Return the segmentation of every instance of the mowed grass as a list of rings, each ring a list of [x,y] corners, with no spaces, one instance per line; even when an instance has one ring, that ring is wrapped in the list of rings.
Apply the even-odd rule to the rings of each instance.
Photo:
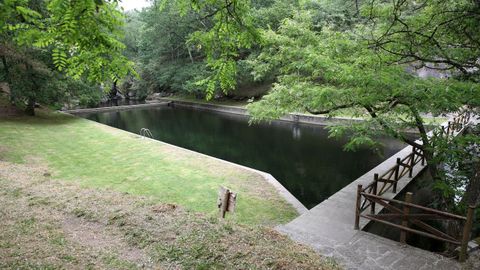
[[[237,211],[227,217],[241,223],[271,225],[288,222],[297,215],[296,211],[258,174],[194,153],[156,141],[143,139],[138,136],[84,119],[58,113],[42,111],[35,117],[22,116],[5,118],[0,116],[0,159],[17,162],[29,162],[33,157],[47,163],[52,178],[76,182],[86,187],[106,188],[137,195],[146,195],[162,203],[172,203],[180,205],[189,210],[202,212],[212,216],[217,215],[217,193],[220,186],[226,186],[239,193]]]

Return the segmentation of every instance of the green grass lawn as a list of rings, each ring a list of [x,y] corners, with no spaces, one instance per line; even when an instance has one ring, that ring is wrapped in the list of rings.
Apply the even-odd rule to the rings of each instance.
[[[0,117],[0,159],[17,162],[46,162],[52,175],[56,179],[75,181],[86,187],[108,188],[132,194],[150,196],[159,202],[178,204],[190,210],[203,212],[213,216],[217,214],[216,202],[219,185],[227,186],[238,193],[237,212],[227,217],[242,223],[272,225],[289,221],[297,215],[294,209],[259,175],[207,157],[152,140],[145,140],[135,135],[87,120],[62,114],[42,111],[37,117],[28,117],[24,116],[4,118]]]

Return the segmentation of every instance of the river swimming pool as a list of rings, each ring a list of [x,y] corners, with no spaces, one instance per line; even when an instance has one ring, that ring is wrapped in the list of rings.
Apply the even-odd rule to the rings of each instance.
[[[88,119],[138,134],[142,128],[149,128],[155,139],[232,162],[270,173],[301,202],[308,208],[315,206],[404,147],[402,143],[391,139],[383,138],[377,139],[384,144],[379,154],[367,148],[360,149],[355,152],[347,152],[342,149],[347,139],[333,139],[328,137],[328,130],[321,126],[275,121],[268,123],[249,125],[247,116],[206,111],[179,107],[160,106],[152,108],[110,112],[93,113],[80,115]]]

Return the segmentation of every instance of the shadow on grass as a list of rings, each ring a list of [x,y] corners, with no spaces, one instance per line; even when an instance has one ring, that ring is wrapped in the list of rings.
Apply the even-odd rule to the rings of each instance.
[[[36,116],[29,116],[24,114],[20,115],[12,116],[8,116],[0,115],[0,121],[14,123],[34,125],[43,125],[41,126],[50,125],[55,126],[62,125],[66,125],[72,123],[83,120],[73,116],[65,113],[48,111],[45,109],[36,109]]]

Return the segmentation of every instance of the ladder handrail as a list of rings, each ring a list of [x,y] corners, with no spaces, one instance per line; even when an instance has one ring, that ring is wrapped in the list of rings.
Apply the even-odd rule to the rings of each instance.
[[[153,134],[151,132],[148,128],[142,128],[140,131],[140,136],[141,134],[142,138],[147,138],[145,137],[153,138]]]

